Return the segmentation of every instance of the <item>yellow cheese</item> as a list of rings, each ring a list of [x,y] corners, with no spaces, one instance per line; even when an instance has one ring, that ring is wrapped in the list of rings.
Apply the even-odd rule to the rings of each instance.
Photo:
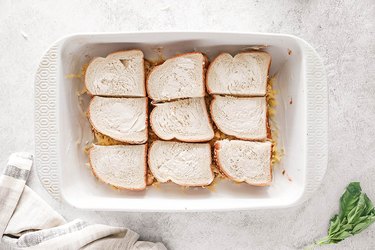
[[[282,156],[282,152],[279,152],[277,146],[278,130],[276,126],[276,122],[274,120],[276,113],[276,108],[277,104],[276,97],[277,92],[276,91],[273,87],[277,82],[275,77],[272,77],[268,82],[267,88],[267,92],[266,96],[268,107],[268,117],[269,121],[275,126],[270,126],[271,132],[271,136],[272,134],[270,141],[273,143],[272,148],[271,161],[272,167],[280,162]]]

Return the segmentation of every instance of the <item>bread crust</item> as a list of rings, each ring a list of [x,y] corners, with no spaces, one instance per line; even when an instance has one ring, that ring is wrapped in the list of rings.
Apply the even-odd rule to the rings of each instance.
[[[121,186],[117,186],[112,184],[105,181],[101,178],[100,177],[95,170],[94,164],[93,163],[91,159],[91,151],[92,151],[94,147],[90,147],[88,156],[90,167],[94,176],[101,182],[106,184],[117,189],[122,190],[138,191],[142,191],[146,189],[147,185],[146,186],[147,170],[147,166],[148,150],[148,146],[147,144],[143,144],[141,145],[145,145],[144,164],[144,181],[145,185],[144,188],[129,188]]]
[[[208,83],[208,76],[211,74],[212,68],[215,62],[223,56],[229,54],[232,58],[233,60],[237,55],[242,54],[256,54],[260,53],[265,54],[270,54],[264,51],[248,51],[246,52],[240,52],[233,56],[229,53],[225,52],[220,53],[217,57],[216,56],[209,65],[207,70],[206,77],[206,87],[208,94],[212,95],[214,94]],[[229,94],[217,94],[220,95],[228,95],[242,97],[256,97],[260,95],[251,95]],[[269,71],[272,59],[272,57],[270,57],[270,61],[268,65],[267,72],[266,82],[268,81],[269,77]],[[266,94],[266,90],[268,89],[264,89]],[[267,88],[267,84],[266,83],[266,88]],[[264,96],[266,95],[261,95]]]
[[[192,184],[194,185],[186,184],[183,185],[175,183],[171,180],[169,178],[169,180],[164,182],[160,181],[157,177],[153,172],[151,168],[152,167],[149,167],[150,170],[156,180],[161,183],[168,183],[170,182],[183,187],[202,187],[210,185],[213,181],[215,177],[214,173],[211,167],[210,168],[211,176],[213,177],[211,182],[202,184]],[[157,140],[152,142],[149,148],[147,158],[148,166],[150,166],[150,157],[151,158],[149,154],[152,148],[157,141]],[[211,159],[211,163],[212,163],[212,159],[211,154],[212,156],[211,146],[209,146],[209,150],[210,150],[209,154]],[[184,143],[182,142],[177,142],[180,143]],[[161,140],[159,141],[163,141],[165,140]],[[170,141],[166,141],[164,142],[168,142]]]
[[[107,58],[110,56],[123,53],[126,52],[132,52],[132,51],[136,52],[140,52],[142,53],[143,65],[142,69],[143,79],[143,96],[133,96],[115,95],[96,95],[90,92],[89,88],[88,87],[87,78],[88,70],[85,71],[84,82],[85,87],[87,90],[87,94],[90,96],[94,96],[113,97],[130,97],[128,98],[135,97],[147,97],[147,95],[145,83],[146,79],[145,70],[145,61],[143,51],[139,49],[131,49],[127,50],[124,50],[113,52],[109,54],[105,57],[96,57],[90,60],[88,66],[88,67],[96,60],[100,58],[106,59]]]
[[[94,126],[93,122],[92,122],[90,113],[91,111],[91,105],[96,97],[95,95],[90,101],[88,109],[87,114],[91,127],[100,133],[110,138],[118,141],[121,142],[137,145],[146,143],[148,140],[148,121],[149,117],[148,112],[148,97],[138,97],[141,98],[145,98],[146,100],[145,104],[146,114],[146,119],[145,123],[146,127],[145,131],[146,135],[146,140],[141,142],[134,141],[122,140],[118,138],[113,137],[108,135]]]
[[[223,168],[218,156],[220,148],[220,141],[216,141],[214,145],[214,160],[216,164],[216,165],[219,169],[227,178],[235,182],[240,183],[244,182],[250,185],[255,186],[263,187],[266,186],[270,186],[272,183],[273,176],[272,169],[272,165],[270,162],[270,174],[271,174],[269,182],[259,183],[253,183],[246,181],[241,181],[236,179],[232,176]],[[272,157],[272,146],[271,148],[271,159]]]
[[[202,97],[206,96],[206,88],[205,84],[206,72],[206,67],[208,63],[208,59],[206,55],[200,52],[186,52],[188,53],[178,54],[166,60],[161,64],[157,65],[154,67],[152,69],[149,73],[147,77],[145,85],[146,87],[146,95],[155,102],[170,101],[178,99],[182,99],[180,98],[179,98],[168,100],[160,100],[158,101],[152,98],[150,94],[149,87],[149,79],[152,74],[157,70],[167,61],[171,59],[174,59],[179,57],[183,57],[187,55],[191,55],[198,54],[203,56],[202,74],[203,80]],[[195,97],[191,97],[189,98],[193,98]]]
[[[86,72],[89,70],[87,70],[90,66],[96,59],[100,58],[101,57],[97,57],[93,58],[89,61],[88,66],[85,72],[84,81],[84,85],[87,91],[86,93],[91,97],[95,96],[94,95],[94,94],[91,93],[88,87],[87,78],[88,73]]]

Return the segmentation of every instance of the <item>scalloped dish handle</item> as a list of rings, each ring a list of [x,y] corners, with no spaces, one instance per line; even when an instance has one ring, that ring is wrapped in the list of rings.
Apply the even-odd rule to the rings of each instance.
[[[57,200],[60,200],[59,183],[58,156],[58,147],[57,143],[58,137],[57,112],[57,85],[58,69],[57,65],[58,57],[58,44],[55,44],[46,52],[42,58],[36,73],[35,80],[35,155],[35,164],[39,179],[44,187],[51,196]]]
[[[304,196],[302,201],[304,201],[311,197],[313,193],[317,190],[321,183],[326,172],[328,160],[328,99],[327,82],[325,70],[322,60],[315,50],[307,43],[303,41],[302,48],[306,56],[305,61],[307,96],[307,129],[307,144],[306,175],[307,177]]]

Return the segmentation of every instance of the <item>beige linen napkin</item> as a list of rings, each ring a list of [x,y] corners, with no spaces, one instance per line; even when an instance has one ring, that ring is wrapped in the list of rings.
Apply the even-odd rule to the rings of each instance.
[[[55,211],[46,203],[33,191],[26,184],[33,161],[32,155],[28,153],[15,153],[10,156],[5,172],[0,177],[0,236],[3,242],[11,249],[118,249],[147,250],[145,249],[160,250],[166,250],[165,246],[161,243],[157,243],[138,241],[139,235],[131,230],[121,227],[115,227],[99,224],[91,224],[81,220],[77,219],[71,222],[66,222],[64,218]]]

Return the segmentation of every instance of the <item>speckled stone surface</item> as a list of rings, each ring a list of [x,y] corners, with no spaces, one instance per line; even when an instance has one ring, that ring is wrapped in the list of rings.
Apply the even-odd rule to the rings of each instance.
[[[353,180],[359,180],[367,194],[375,201],[375,29],[375,4],[374,0],[350,1],[229,1],[220,0],[206,1],[155,1],[145,0],[123,1],[75,1],[71,0],[49,1],[1,0],[0,5],[0,141],[0,170],[4,166],[9,153],[22,150],[34,151],[33,107],[33,88],[34,74],[40,59],[46,49],[57,39],[68,34],[80,32],[160,30],[197,30],[273,32],[294,34],[306,40],[314,46],[326,65],[329,95],[329,158],[328,169],[322,185],[309,201],[295,208],[278,210],[202,213],[133,213],[80,211],[50,198],[41,186],[34,170],[28,184],[59,212],[69,220],[79,217],[88,221],[125,226],[137,231],[144,240],[163,241],[169,249],[300,249],[326,233],[329,218],[338,210],[338,199],[346,185]],[[361,234],[329,248],[338,249],[375,249],[375,224]]]

